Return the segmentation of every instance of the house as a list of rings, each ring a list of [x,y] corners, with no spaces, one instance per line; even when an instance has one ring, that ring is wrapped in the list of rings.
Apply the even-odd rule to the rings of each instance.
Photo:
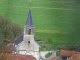
[[[72,54],[76,51],[65,50],[61,50],[60,53],[60,59],[63,60],[67,60],[70,56],[71,58]]]
[[[35,41],[34,36],[35,32],[34,34],[35,28],[35,27],[33,23],[32,14],[31,10],[29,10],[29,12],[26,24],[24,28],[24,32],[22,33],[18,36],[12,41],[13,49],[12,53],[15,54],[29,55],[31,55],[35,57],[36,59],[37,60],[41,59],[40,58],[40,52],[39,48],[40,48],[39,44]]]
[[[26,55],[14,54],[0,54],[0,60],[36,60],[36,58],[30,55]]]
[[[75,52],[71,57],[66,60],[80,60],[80,52]]]

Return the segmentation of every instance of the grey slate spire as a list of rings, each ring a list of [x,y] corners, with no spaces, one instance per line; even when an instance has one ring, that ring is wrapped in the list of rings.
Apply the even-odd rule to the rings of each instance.
[[[26,27],[34,27],[32,16],[32,13],[30,8],[28,15],[27,22],[26,23]]]

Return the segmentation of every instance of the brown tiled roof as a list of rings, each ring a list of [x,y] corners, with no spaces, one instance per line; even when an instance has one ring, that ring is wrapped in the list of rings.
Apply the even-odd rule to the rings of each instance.
[[[69,58],[66,60],[80,60],[80,52],[78,52],[74,54]]]
[[[76,51],[65,50],[61,50],[60,53],[61,56],[72,56],[72,54]]]
[[[30,55],[25,55],[13,54],[0,54],[0,59],[1,59],[5,60],[3,59],[8,60],[36,60],[36,58]]]

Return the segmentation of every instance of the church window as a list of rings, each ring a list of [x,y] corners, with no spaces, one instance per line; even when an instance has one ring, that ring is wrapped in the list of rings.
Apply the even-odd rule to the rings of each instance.
[[[28,32],[28,34],[31,34],[31,29],[29,29]]]
[[[27,42],[30,43],[30,41]]]

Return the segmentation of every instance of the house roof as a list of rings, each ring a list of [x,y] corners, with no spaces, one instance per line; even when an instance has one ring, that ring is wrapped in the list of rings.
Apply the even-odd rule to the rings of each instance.
[[[34,27],[32,16],[31,8],[29,11],[27,20],[25,28],[26,27]]]
[[[21,34],[16,37],[16,38],[12,40],[12,43],[15,43],[16,45],[23,41],[23,33],[21,33]]]
[[[80,60],[80,52],[77,52],[75,53],[69,58],[66,60]]]
[[[4,58],[6,60],[36,60],[36,58],[30,55],[26,55],[14,54],[0,54],[0,58]]]
[[[72,54],[76,51],[65,50],[61,50],[60,53],[61,56],[72,56]]]

